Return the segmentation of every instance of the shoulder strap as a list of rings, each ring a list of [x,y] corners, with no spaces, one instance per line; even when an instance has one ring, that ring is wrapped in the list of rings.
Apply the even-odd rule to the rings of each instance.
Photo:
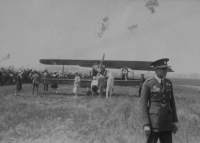
[[[152,80],[152,78],[150,78],[145,81],[146,83]]]

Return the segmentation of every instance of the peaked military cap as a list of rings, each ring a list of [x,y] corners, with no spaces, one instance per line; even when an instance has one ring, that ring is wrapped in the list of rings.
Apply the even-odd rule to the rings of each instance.
[[[167,63],[169,60],[168,58],[162,58],[164,59],[160,59],[155,61],[150,64],[152,67],[156,69],[157,68],[167,68],[172,66],[168,66]]]

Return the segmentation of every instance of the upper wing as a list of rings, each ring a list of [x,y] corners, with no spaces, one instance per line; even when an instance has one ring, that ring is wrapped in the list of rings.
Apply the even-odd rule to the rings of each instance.
[[[40,59],[40,63],[50,65],[78,65],[84,67],[93,67],[91,66],[95,64],[95,63],[99,64],[100,62],[100,60],[82,60],[66,59]]]
[[[107,68],[111,68],[118,69],[123,67],[127,67],[132,69],[133,70],[141,70],[150,71],[154,71],[155,69],[149,65],[153,62],[149,61],[113,61],[111,60],[107,61],[109,60],[105,61],[104,60],[103,64],[106,65]],[[172,72],[174,71],[170,68],[168,68],[168,72]]]
[[[104,60],[103,63],[106,67],[107,68],[119,69],[123,67],[127,67],[132,69],[133,70],[139,70],[154,71],[154,68],[153,68],[149,65],[153,62],[147,61],[118,61],[108,60]],[[99,64],[100,62],[100,60],[82,60],[64,59],[42,59],[41,58],[40,63],[50,65],[78,65],[84,67],[91,67],[95,64]],[[168,72],[173,72],[171,68],[170,69],[169,67]]]

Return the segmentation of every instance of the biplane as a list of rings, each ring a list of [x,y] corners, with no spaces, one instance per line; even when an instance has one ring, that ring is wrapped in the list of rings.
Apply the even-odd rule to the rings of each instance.
[[[122,77],[126,77],[123,79],[116,79],[115,77],[114,85],[117,86],[135,86],[139,85],[140,79],[128,79],[128,69],[135,70],[154,71],[154,68],[149,65],[153,62],[149,61],[129,61],[109,60],[104,60],[105,56],[105,54],[103,54],[102,60],[88,60],[68,59],[40,59],[40,63],[48,65],[62,65],[63,67],[63,72],[64,70],[64,66],[67,65],[71,65],[69,66],[76,65],[77,65],[81,67],[91,67],[93,72],[90,74],[91,78],[83,79],[82,78],[80,86],[83,87],[90,87],[91,81],[92,81],[92,77],[95,76],[99,72],[106,76],[106,68],[117,69],[122,69]],[[72,85],[74,84],[74,80],[72,79],[45,79],[45,83],[46,82],[50,84],[51,83],[56,82],[59,84],[63,84]],[[168,68],[168,72],[173,72],[171,68]],[[42,83],[44,80],[43,78],[41,81]]]

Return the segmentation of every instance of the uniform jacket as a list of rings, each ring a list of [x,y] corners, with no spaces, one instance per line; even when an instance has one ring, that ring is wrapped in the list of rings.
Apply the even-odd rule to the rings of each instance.
[[[32,75],[32,78],[33,84],[39,84],[40,79],[39,75],[35,73],[35,74]]]
[[[152,130],[155,132],[169,131],[173,130],[172,129],[173,122],[178,122],[178,120],[176,110],[175,101],[173,91],[172,82],[168,79],[164,78],[163,81],[163,87],[154,76],[153,78],[146,80],[143,84],[141,94],[140,103],[140,107],[142,119],[142,122],[143,126],[146,125],[150,125]]]

